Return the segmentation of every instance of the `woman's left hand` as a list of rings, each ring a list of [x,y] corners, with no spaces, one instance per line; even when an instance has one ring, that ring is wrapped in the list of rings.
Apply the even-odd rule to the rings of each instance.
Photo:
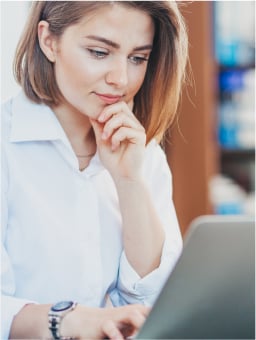
[[[132,112],[133,102],[128,103],[128,104],[122,101],[108,106],[104,108],[97,120],[90,119],[95,134],[98,152],[103,165],[107,168],[114,179],[120,178],[135,179],[139,177],[140,175],[145,148],[146,138],[145,130]]]

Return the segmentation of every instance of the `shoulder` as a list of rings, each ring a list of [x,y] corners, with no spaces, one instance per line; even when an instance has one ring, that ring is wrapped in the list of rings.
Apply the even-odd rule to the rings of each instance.
[[[11,98],[1,104],[1,141],[6,140],[7,136],[9,136],[10,132],[11,125],[12,111],[13,102],[14,98]]]
[[[171,174],[169,166],[167,159],[166,154],[161,145],[154,139],[150,141],[146,147],[145,155],[144,168],[144,174],[147,176],[152,176],[157,173],[159,174],[162,173],[168,173],[168,175],[172,175]]]
[[[14,96],[8,99],[1,104],[1,120],[2,124],[10,123],[11,120],[13,116],[15,110],[17,110],[21,109],[22,105],[28,100],[22,90],[19,93]]]
[[[9,185],[7,183],[9,182],[8,177],[9,179],[8,170],[8,160],[7,162],[8,157],[7,155],[9,148],[11,125],[12,112],[13,98],[11,98],[1,104],[1,135],[0,142],[1,156],[2,162],[1,162],[2,184],[2,192],[4,193],[5,189],[4,188]]]
[[[4,139],[7,142],[16,142],[33,141],[37,140],[38,136],[42,139],[42,135],[44,132],[46,135],[52,123],[56,124],[56,120],[54,115],[50,108],[46,105],[33,102],[29,99],[22,90],[18,94],[2,104],[1,115],[2,134]]]
[[[1,104],[1,139],[3,144],[11,142],[12,135],[14,126],[19,127],[17,128],[22,128],[23,125],[27,125],[24,113],[31,111],[31,105],[33,105],[25,95],[22,89],[18,94],[12,97]]]
[[[145,162],[152,163],[165,162],[163,163],[167,162],[167,160],[165,152],[160,144],[154,139],[153,139],[147,144],[146,148],[145,157]]]

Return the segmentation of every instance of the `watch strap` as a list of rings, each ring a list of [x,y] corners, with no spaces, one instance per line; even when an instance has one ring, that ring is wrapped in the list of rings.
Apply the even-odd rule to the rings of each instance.
[[[60,328],[61,322],[65,315],[70,312],[74,310],[77,304],[75,301],[70,308],[61,312],[54,311],[50,310],[48,314],[48,327],[52,334],[54,340],[71,340],[75,338],[69,337],[64,337],[60,335]]]

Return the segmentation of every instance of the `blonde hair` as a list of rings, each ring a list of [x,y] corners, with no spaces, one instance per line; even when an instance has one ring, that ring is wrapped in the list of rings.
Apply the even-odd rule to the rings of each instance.
[[[186,27],[176,1],[118,1],[120,5],[129,6],[145,12],[152,18],[155,26],[155,33],[152,52],[148,64],[147,70],[143,84],[134,99],[134,113],[146,130],[148,143],[152,138],[162,139],[166,130],[173,121],[178,107],[182,86],[185,81],[185,71],[187,62],[188,46]],[[113,1],[34,1],[31,7],[30,14],[17,48],[14,63],[14,72],[16,80],[22,87],[27,97],[37,103],[44,103],[50,106],[58,104],[62,97],[54,76],[54,65],[46,58],[39,45],[37,30],[39,21],[44,20],[48,22],[51,33],[57,37],[61,37],[66,28],[79,22],[85,15],[94,11],[103,6],[113,3]]]

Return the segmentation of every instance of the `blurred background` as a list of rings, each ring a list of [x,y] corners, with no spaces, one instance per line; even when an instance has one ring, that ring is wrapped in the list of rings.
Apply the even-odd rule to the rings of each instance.
[[[16,94],[20,89],[13,78],[12,65],[13,60],[16,47],[23,28],[24,26],[30,5],[30,1],[0,1],[1,9],[1,102],[6,100],[10,97]]]
[[[184,92],[178,120],[170,131],[169,141],[166,146],[167,155],[174,179],[174,199],[183,235],[185,234],[190,222],[198,216],[208,214],[235,214],[255,215],[255,209],[255,1],[188,1],[181,7],[187,23],[190,45],[190,59],[194,81]]]
[[[187,23],[190,45],[190,58],[193,80],[184,91],[177,121],[170,129],[165,145],[165,149],[170,167],[173,175],[174,200],[183,236],[193,219],[201,215],[210,214],[235,214],[255,215],[255,1],[184,1],[179,3]],[[1,101],[5,101],[20,90],[12,77],[12,62],[16,45],[24,24],[31,1],[1,1]]]

